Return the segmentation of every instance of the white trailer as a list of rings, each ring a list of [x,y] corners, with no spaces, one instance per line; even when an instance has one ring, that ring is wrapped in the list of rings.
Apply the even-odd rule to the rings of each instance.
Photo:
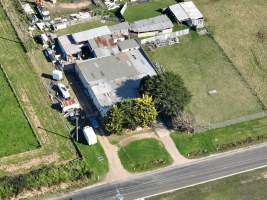
[[[88,126],[85,126],[83,129],[83,133],[86,140],[88,144],[89,145],[93,145],[97,143],[97,137],[92,127]]]

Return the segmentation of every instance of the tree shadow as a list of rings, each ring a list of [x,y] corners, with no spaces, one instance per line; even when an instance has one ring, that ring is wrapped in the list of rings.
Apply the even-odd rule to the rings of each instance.
[[[132,98],[136,98],[138,95],[138,89],[140,84],[140,80],[127,80],[121,84],[116,90],[116,95],[120,98],[125,99]]]

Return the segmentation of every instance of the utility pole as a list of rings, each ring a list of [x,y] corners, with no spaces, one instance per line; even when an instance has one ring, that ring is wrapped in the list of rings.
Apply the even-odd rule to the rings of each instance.
[[[75,112],[76,126],[76,140],[78,143],[79,137],[78,138],[79,135],[79,109],[75,109],[74,112]]]

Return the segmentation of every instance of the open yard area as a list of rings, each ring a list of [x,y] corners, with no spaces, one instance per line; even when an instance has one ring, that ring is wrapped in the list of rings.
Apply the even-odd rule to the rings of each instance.
[[[1,117],[0,118],[0,133],[1,137],[0,144],[0,157],[7,156],[13,154],[19,153],[37,148],[40,146],[25,116],[24,115],[22,110],[6,79],[2,70],[0,68],[0,113]]]
[[[267,185],[267,168],[252,172],[241,174],[216,181],[211,182],[188,188],[176,191],[175,192],[162,195],[151,198],[148,199],[152,200],[175,200],[179,199],[194,200],[250,200],[260,200],[267,199],[267,193],[266,189]]]
[[[267,0],[254,0],[256,1],[243,0],[240,2],[229,0],[222,1],[206,0],[195,1],[196,4],[202,12],[206,19],[206,23],[213,34],[215,39],[238,69],[256,92],[266,107],[267,103],[267,24],[266,22],[267,14],[266,10],[267,6]]]
[[[156,16],[161,15],[161,9],[166,8],[170,5],[174,4],[177,2],[174,0],[152,0],[146,3],[143,3],[131,5],[128,5],[128,7],[125,13],[124,14],[124,18],[127,20],[125,21],[131,22]]]
[[[69,27],[65,29],[57,31],[56,34],[60,36],[61,35],[76,33],[82,31],[88,30],[89,29],[96,28],[98,27],[108,25],[106,26],[112,25],[115,23],[113,22],[107,21],[104,23],[100,21],[91,21],[93,22],[88,22],[75,25]]]
[[[193,96],[190,104],[186,109],[195,116],[197,124],[205,127],[211,123],[220,122],[260,111],[262,109],[255,96],[252,95],[246,84],[235,70],[232,64],[221,50],[215,41],[210,36],[200,36],[195,33],[190,33],[192,34],[180,38],[181,43],[174,46],[159,48],[154,51],[147,51],[148,54],[152,61],[163,65],[165,69],[180,74],[184,80],[187,87],[191,92]],[[211,90],[216,90],[217,94],[209,95],[207,92]]]
[[[165,166],[171,163],[172,161],[169,155],[162,144],[160,143],[155,139],[142,139],[144,140],[140,140],[134,141],[125,146],[121,147],[119,151],[119,156],[123,165],[126,170],[133,172],[137,172],[149,170]]]
[[[254,143],[265,141],[267,138],[267,118],[263,118],[254,120],[233,125],[223,128],[216,129],[207,131],[199,134],[191,135],[184,134],[178,133],[171,133],[172,138],[181,154],[189,158],[199,157],[211,154],[218,152],[224,151],[243,146],[250,145]]]

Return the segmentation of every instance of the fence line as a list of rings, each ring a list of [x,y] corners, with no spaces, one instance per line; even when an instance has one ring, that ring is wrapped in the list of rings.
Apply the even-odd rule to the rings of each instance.
[[[147,44],[145,43],[155,42],[157,40],[166,40],[170,38],[174,38],[189,34],[190,32],[190,30],[189,29],[185,29],[183,30],[182,30],[170,33],[162,34],[155,36],[147,38],[141,40],[141,44]]]

